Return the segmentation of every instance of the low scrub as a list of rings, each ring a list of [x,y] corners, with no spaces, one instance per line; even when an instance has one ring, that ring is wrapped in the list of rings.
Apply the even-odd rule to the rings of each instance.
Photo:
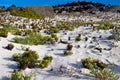
[[[8,32],[11,32],[12,34],[19,35],[21,33],[20,30],[8,24],[4,25],[5,26],[1,29],[0,30],[0,36],[3,37],[7,37],[8,36]]]
[[[46,67],[52,62],[53,58],[52,56],[46,56],[42,59],[44,60],[40,60],[40,68],[45,68]]]
[[[115,71],[108,68],[106,68],[102,70],[98,69],[96,69],[92,70],[91,74],[98,80],[119,80],[120,79],[120,75],[118,75]]]
[[[14,61],[18,61],[18,63],[21,59],[22,55],[21,53],[14,53],[16,54],[12,54],[14,55],[12,56]]]
[[[51,34],[51,37],[55,39],[57,42],[58,40],[57,34]]]
[[[7,37],[8,36],[8,32],[2,29],[0,29],[0,37]]]
[[[76,41],[80,41],[81,39],[81,34],[79,34],[75,39]]]
[[[86,24],[86,23],[78,21],[71,21],[73,22],[69,21],[57,21],[56,23],[56,27],[61,30],[68,30],[73,31],[75,27],[78,27],[82,25]]]
[[[58,41],[58,38],[56,34],[51,34],[51,37],[47,40],[50,41],[51,44],[53,44]]]
[[[28,67],[28,68],[32,68],[36,67],[37,60],[39,57],[38,53],[36,51],[28,50],[30,51],[26,51],[22,54],[18,53],[19,54],[14,54],[13,56],[13,60],[17,61],[18,63],[18,65],[20,69],[24,69]]]
[[[107,67],[108,66],[104,63],[96,59],[94,59],[90,57],[89,57],[85,59],[82,59],[82,63],[85,68],[92,69],[99,69],[97,68],[102,69],[103,69]]]
[[[97,23],[101,25],[96,27],[98,30],[107,30],[111,28],[112,24],[111,22],[99,22]]]
[[[51,38],[50,36],[49,40],[51,44],[54,44],[56,42],[55,38]]]
[[[60,31],[59,28],[54,27],[50,27],[48,30],[48,34],[52,34],[57,33]]]
[[[14,71],[11,76],[11,80],[36,80],[36,76],[34,72],[33,74],[32,72],[28,74],[25,74],[21,71]]]
[[[42,36],[41,34],[33,33],[35,32],[31,33],[28,35],[22,38],[15,37],[14,40],[16,43],[26,44],[30,45],[34,45],[43,44],[41,45],[45,44],[48,39],[48,37],[46,36]]]
[[[68,50],[65,50],[64,53],[65,56],[72,55],[74,53]]]

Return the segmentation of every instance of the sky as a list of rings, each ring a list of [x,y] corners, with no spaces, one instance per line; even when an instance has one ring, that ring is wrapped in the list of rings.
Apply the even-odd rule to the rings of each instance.
[[[10,5],[14,4],[19,7],[24,6],[30,6],[35,5],[40,6],[49,5],[49,6],[57,4],[64,4],[68,2],[77,1],[84,1],[82,0],[0,0],[0,6],[5,6],[9,7]],[[83,0],[86,1],[98,2],[102,3],[107,4],[120,5],[120,0]]]

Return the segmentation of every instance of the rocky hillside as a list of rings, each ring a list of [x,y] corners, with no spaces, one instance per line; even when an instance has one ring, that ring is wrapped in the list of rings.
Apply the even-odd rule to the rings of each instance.
[[[14,5],[9,6],[11,7],[6,8],[3,6],[0,7],[0,13],[5,12],[11,12],[12,15],[25,17],[30,18],[31,15],[31,18],[39,18],[39,16],[42,17],[40,16],[45,17],[54,17],[54,12],[53,7],[49,6],[30,6],[22,7],[18,7]]]
[[[99,3],[97,3],[82,1],[83,2],[77,1],[79,2],[73,2],[65,4],[59,5],[57,5],[53,6],[55,14],[56,13],[61,13],[65,12],[63,13],[69,12],[67,13],[74,12],[86,12],[90,13],[95,14],[96,11],[103,11],[108,12],[109,11],[116,12],[120,12],[120,7],[119,6],[107,5]]]
[[[50,6],[29,6],[33,9],[32,10],[41,15],[44,17],[54,17],[54,11],[52,7]]]

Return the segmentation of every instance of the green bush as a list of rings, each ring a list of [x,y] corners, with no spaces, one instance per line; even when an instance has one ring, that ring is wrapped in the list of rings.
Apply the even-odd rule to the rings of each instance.
[[[8,36],[8,32],[6,30],[0,29],[0,37],[7,37]]]
[[[12,80],[23,80],[23,75],[22,71],[18,71],[13,73],[12,72],[11,79]]]
[[[26,51],[22,54],[18,53],[19,54],[14,54],[13,56],[13,60],[17,61],[20,69],[24,69],[28,67],[28,68],[32,68],[36,67],[37,60],[39,57],[38,53],[36,51],[28,50],[30,51]]]
[[[56,42],[55,38],[50,38],[50,43],[53,44]]]
[[[52,39],[53,37],[57,42],[58,40],[58,38],[56,34],[51,34]]]
[[[5,47],[9,50],[12,50],[14,47],[14,45],[10,43],[11,44],[9,44]]]
[[[72,55],[73,53],[73,52],[66,50],[64,51],[64,55],[69,56],[67,55]]]
[[[52,56],[46,56],[42,59],[44,60],[40,60],[40,68],[45,68],[46,67],[52,62],[53,58]]]
[[[26,44],[30,45],[34,45],[43,44],[41,45],[45,44],[48,39],[48,37],[46,36],[42,36],[41,34],[33,33],[35,32],[29,34],[29,35],[22,38],[15,37],[14,40],[16,43]]]
[[[20,62],[19,63],[20,68],[26,68],[26,67],[30,68],[34,68],[36,66],[37,60],[39,57],[38,53],[36,51],[28,50],[30,51],[26,51],[22,54],[22,58]]]
[[[18,35],[22,32],[20,30],[8,24],[5,24],[3,28],[1,29],[0,30],[0,36],[3,37],[7,37],[8,33],[9,32],[10,32],[16,35]]]
[[[52,56],[46,56],[42,59],[45,60],[49,60],[50,62],[54,59],[53,58]]]
[[[34,80],[32,79],[36,80],[36,76],[35,73],[24,74],[22,71],[14,71],[14,73],[12,73],[11,78],[11,80]]]
[[[48,34],[52,34],[57,33],[60,31],[59,28],[55,27],[50,27],[48,30]]]
[[[76,41],[80,41],[81,39],[81,34],[79,34],[75,39]]]
[[[14,55],[12,56],[14,61],[19,61],[17,62],[21,61],[21,58],[22,54],[20,53],[14,53],[16,54],[12,54]]]
[[[107,67],[108,66],[104,63],[96,59],[94,59],[90,57],[89,57],[85,59],[83,59],[81,60],[84,67],[90,69],[99,69],[97,68],[102,69],[103,69]]]

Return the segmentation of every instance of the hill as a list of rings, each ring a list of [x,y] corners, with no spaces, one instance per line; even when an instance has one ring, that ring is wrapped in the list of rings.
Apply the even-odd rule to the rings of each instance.
[[[73,2],[65,4],[57,5],[53,6],[54,12],[56,13],[69,12],[67,13],[74,12],[86,12],[94,14],[96,11],[101,11],[106,12],[110,11],[115,12],[120,12],[120,6],[108,5],[103,4],[99,3],[90,2],[82,1],[81,2],[79,1],[75,2]]]

